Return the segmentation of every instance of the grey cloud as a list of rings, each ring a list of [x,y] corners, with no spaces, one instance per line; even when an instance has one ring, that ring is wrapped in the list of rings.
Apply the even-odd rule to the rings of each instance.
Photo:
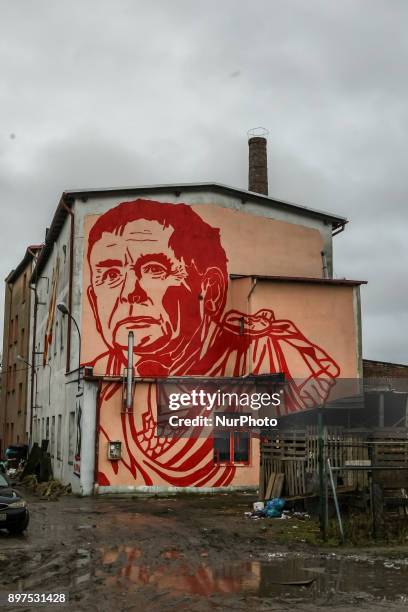
[[[363,289],[364,347],[365,356],[405,362],[408,358],[401,332],[406,321],[407,290],[407,188],[406,173],[408,117],[406,67],[408,61],[407,0],[345,0],[337,3],[324,0],[258,0],[254,2],[168,0],[107,0],[58,3],[47,0],[0,1],[0,66],[2,73],[0,131],[0,213],[3,253],[0,270],[4,277],[21,258],[28,243],[41,242],[63,188],[213,180],[246,188],[247,174],[246,130],[262,124],[269,128],[270,195],[343,214],[352,220],[345,232],[335,238],[335,273],[340,276],[368,279],[369,285]]]

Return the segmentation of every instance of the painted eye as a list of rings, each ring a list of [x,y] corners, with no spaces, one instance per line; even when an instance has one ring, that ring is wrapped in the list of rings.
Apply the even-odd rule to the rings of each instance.
[[[113,268],[106,271],[103,276],[103,280],[113,281],[119,278],[120,276],[120,271],[116,269]]]
[[[152,264],[147,264],[142,267],[142,271],[147,274],[158,275],[167,274],[167,269],[163,266],[157,263],[150,263]]]

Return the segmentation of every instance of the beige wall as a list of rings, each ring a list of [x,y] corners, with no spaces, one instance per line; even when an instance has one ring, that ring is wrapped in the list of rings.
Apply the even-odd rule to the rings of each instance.
[[[358,371],[356,315],[354,308],[354,288],[313,283],[257,281],[256,286],[251,278],[228,280],[226,304],[222,312],[212,319],[219,293],[216,277],[212,276],[193,297],[192,310],[201,303],[203,328],[189,328],[191,344],[178,355],[176,349],[159,357],[155,353],[144,363],[143,351],[136,354],[135,374],[141,376],[150,371],[152,376],[175,375],[240,376],[251,373],[271,373],[284,372],[288,379],[315,378],[323,371],[333,386],[338,376],[355,377]],[[121,383],[105,383],[100,396],[99,467],[99,485],[104,486],[220,486],[220,474],[224,468],[213,469],[212,449],[198,457],[201,441],[190,448],[183,439],[172,445],[154,436],[155,404],[151,386],[138,383],[132,414],[123,415]],[[210,226],[219,230],[220,241],[228,260],[228,274],[280,276],[322,278],[321,252],[323,245],[321,234],[315,229],[240,212],[210,204],[201,204],[190,207]],[[94,313],[86,294],[91,283],[86,251],[88,233],[98,217],[91,214],[85,218],[82,329],[82,363],[93,362],[96,375],[120,375],[123,371],[123,354],[116,363],[112,361],[114,353],[104,342],[96,327]],[[259,442],[254,438],[249,466],[235,466],[227,485],[256,485],[258,481],[259,457]],[[98,287],[98,310],[106,320],[112,305],[112,292],[120,289],[120,276],[112,276],[111,285],[100,283]],[[117,465],[107,460],[107,440],[122,440],[123,458]],[[124,254],[124,264],[117,263],[118,251],[115,245],[115,264],[103,264],[122,269],[123,278],[135,275]],[[122,229],[108,235],[102,258],[111,261],[111,242],[117,243]],[[290,410],[301,410],[307,407],[300,388]],[[145,285],[144,289],[154,301],[160,291],[155,280],[155,290]],[[142,235],[145,222],[142,218],[133,234]],[[129,300],[129,317],[134,316],[134,308]],[[129,235],[128,241],[144,242]],[[192,229],[187,224],[184,230],[187,236]]]

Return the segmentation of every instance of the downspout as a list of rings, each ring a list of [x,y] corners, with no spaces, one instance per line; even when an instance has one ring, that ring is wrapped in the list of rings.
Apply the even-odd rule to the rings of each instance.
[[[94,485],[93,489],[95,494],[98,490],[98,478],[99,446],[99,438],[100,416],[100,407],[102,387],[102,380],[98,381],[97,399],[96,404],[95,427],[95,448],[94,471]]]
[[[35,366],[36,344],[37,313],[38,309],[38,305],[37,282],[33,288],[30,283],[30,289],[34,291],[33,325],[32,346],[31,365],[32,363],[31,372],[30,404],[30,416],[29,439],[29,446],[31,451],[32,445],[32,433],[33,423],[34,401],[34,392]],[[37,254],[28,248],[28,252],[32,255],[34,263],[36,262]]]
[[[69,277],[68,300],[68,308],[69,312],[72,312],[72,297],[73,277],[74,249],[74,236],[75,226],[74,228],[75,217],[74,213],[70,207],[68,207],[63,197],[61,201],[62,206],[65,210],[70,216],[71,223],[70,228],[70,254]],[[72,318],[68,317],[67,338],[67,347],[66,370],[67,374],[70,370],[71,350],[71,319]]]
[[[324,279],[328,279],[329,277],[327,261],[327,256],[325,251],[323,250],[321,251],[322,267],[322,274]]]
[[[12,306],[13,290],[13,286],[11,283],[7,283],[7,286],[10,292],[9,314],[8,319],[8,341],[7,350],[6,373],[6,378],[5,401],[5,407],[4,422],[3,426],[5,449],[6,447],[6,428],[8,409],[8,394],[7,392],[9,388],[9,367],[10,341],[10,326]]]
[[[254,291],[257,285],[257,278],[252,278],[252,285],[250,290],[247,296],[248,308],[248,314],[251,315],[252,313],[250,305],[250,301],[252,294]],[[249,367],[250,369],[248,373],[250,376],[253,372],[253,365],[252,356],[253,354],[251,350],[249,352]],[[242,331],[243,333],[243,328]]]
[[[32,364],[31,371],[31,378],[30,401],[31,408],[30,411],[30,421],[29,436],[29,440],[30,450],[32,447],[32,434],[33,424],[34,402],[34,386],[35,374],[36,362],[35,364],[36,356],[36,341],[37,321],[38,303],[37,284],[37,280],[32,288],[30,284],[30,289],[34,291],[34,301],[33,324],[32,349],[31,364]]]

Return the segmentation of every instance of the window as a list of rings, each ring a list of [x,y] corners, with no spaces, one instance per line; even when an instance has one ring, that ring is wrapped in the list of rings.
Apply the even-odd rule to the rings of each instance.
[[[57,434],[57,458],[61,460],[62,452],[61,446],[62,440],[61,438],[62,434],[62,415],[58,415]]]
[[[21,329],[20,342],[20,353],[21,355],[25,355],[25,328],[23,328]]]
[[[249,432],[240,431],[233,433],[233,459],[234,463],[249,463],[249,449],[250,445]]]
[[[64,347],[64,326],[63,322],[64,320],[62,317],[60,327],[60,348],[61,352],[63,351]]]
[[[69,449],[68,462],[73,465],[75,450],[75,412],[70,412],[69,415]]]
[[[57,352],[58,334],[58,321],[56,321],[55,326],[54,343],[54,356],[56,356]]]
[[[55,416],[53,416],[51,422],[51,428],[50,447],[50,451],[51,457],[54,457],[55,447],[54,449],[55,443]]]
[[[45,438],[45,418],[42,418],[41,421],[41,443]]]
[[[11,319],[10,323],[9,332],[9,346],[11,346],[13,342],[14,336],[14,319]]]
[[[249,432],[243,431],[234,432],[226,431],[222,431],[214,433],[214,463],[239,463],[248,464],[250,456],[250,436]]]
[[[49,417],[47,417],[46,420],[46,432],[45,439],[48,440],[49,440]]]
[[[23,290],[22,299],[22,303],[24,303],[26,298],[27,284],[27,273],[24,273],[23,280]]]
[[[14,333],[14,343],[16,344],[18,340],[18,316],[17,314],[15,318]]]
[[[19,383],[18,388],[18,411],[19,413],[22,411],[23,407],[23,384],[21,383]]]

